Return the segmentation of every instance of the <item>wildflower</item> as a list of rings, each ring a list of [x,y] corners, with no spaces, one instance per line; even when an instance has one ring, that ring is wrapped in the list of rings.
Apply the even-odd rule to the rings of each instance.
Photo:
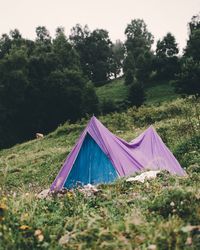
[[[22,221],[29,217],[29,214],[27,213],[23,214],[21,216],[21,221]]]
[[[156,245],[152,244],[148,246],[148,250],[156,250],[157,249]]]
[[[40,243],[41,242],[44,240],[44,236],[41,230],[39,229],[37,229],[34,234],[34,235]]]
[[[4,220],[4,215],[6,209],[7,211],[7,207],[4,203],[0,203],[0,222]]]
[[[36,230],[35,231],[34,235],[37,236],[43,233],[42,232],[40,229],[38,229]]]
[[[0,206],[0,212],[4,212],[3,211],[7,210],[7,207],[5,203],[1,203]]]
[[[5,211],[7,210],[7,206],[3,203],[1,203],[0,206],[0,222],[4,220]]]
[[[32,227],[30,227],[27,225],[23,225],[18,228],[22,230],[27,230],[31,228]]]
[[[73,198],[73,194],[71,192],[67,192],[67,196],[70,200],[71,199]]]
[[[44,240],[44,236],[45,235],[41,234],[37,237],[39,242],[43,241]]]
[[[6,202],[7,200],[6,196],[5,198],[4,196],[2,199],[3,202]]]
[[[0,216],[0,222],[3,221],[4,221],[4,217],[2,216]]]
[[[193,238],[189,237],[186,239],[186,243],[184,244],[188,245],[192,245],[192,239]]]

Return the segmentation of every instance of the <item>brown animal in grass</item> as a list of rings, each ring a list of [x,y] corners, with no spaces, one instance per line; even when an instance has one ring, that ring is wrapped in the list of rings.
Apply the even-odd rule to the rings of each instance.
[[[36,137],[37,139],[41,139],[45,137],[44,136],[42,133],[36,133]]]

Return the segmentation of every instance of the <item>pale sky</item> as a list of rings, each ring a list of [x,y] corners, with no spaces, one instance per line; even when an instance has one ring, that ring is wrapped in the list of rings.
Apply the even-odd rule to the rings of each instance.
[[[46,26],[52,37],[55,33],[55,29],[59,26],[63,26],[65,29],[66,35],[69,35],[72,27],[79,23],[82,25],[88,24],[90,30],[97,28],[102,28],[108,30],[110,38],[114,43],[116,39],[125,40],[124,31],[128,23],[133,19],[137,18],[144,19],[149,31],[154,35],[156,41],[164,36],[167,32],[171,32],[175,36],[180,48],[184,48],[188,35],[188,30],[187,25],[193,15],[199,13],[200,9],[200,0],[0,0],[0,34],[7,33],[12,29],[17,28],[22,34],[24,38],[35,39],[35,28],[38,26]]]

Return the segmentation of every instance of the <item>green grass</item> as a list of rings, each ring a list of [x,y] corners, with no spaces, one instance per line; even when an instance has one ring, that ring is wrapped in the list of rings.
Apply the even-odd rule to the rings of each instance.
[[[109,83],[102,86],[96,88],[96,92],[100,102],[101,104],[103,101],[110,100],[114,102],[115,104],[124,102],[127,98],[128,94],[128,88],[124,83],[124,78],[121,78],[114,80]],[[146,99],[145,103],[146,105],[157,104],[167,101],[171,101],[174,100],[179,97],[179,95],[175,93],[173,86],[172,86],[167,82],[159,82],[157,83],[151,83],[150,86],[146,87],[145,91],[146,95]]]
[[[165,84],[161,84],[153,86],[152,86],[146,89],[146,99],[145,104],[154,104],[161,103],[166,101],[170,101],[174,100],[179,97],[179,95],[175,93],[174,88],[168,83],[163,83]]]
[[[97,87],[96,90],[97,95],[100,101],[101,102],[103,102],[105,100],[113,100],[114,103],[120,102],[126,99],[127,97],[128,91],[127,86],[124,85],[124,80],[123,78],[119,78],[119,79],[114,80],[109,83],[102,86],[101,87]]]
[[[187,99],[189,100],[179,99],[172,101],[162,102],[159,106],[152,103],[137,109],[133,107],[124,112],[98,117],[111,131],[128,141],[132,140],[151,124],[153,124],[162,138],[187,172],[188,176],[183,178],[171,176],[163,171],[157,179],[139,183],[128,183],[123,179],[118,180],[111,184],[99,186],[100,192],[87,198],[80,191],[76,190],[66,193],[62,197],[56,196],[46,200],[37,199],[35,194],[51,185],[65,159],[88,121],[84,119],[75,124],[67,123],[48,135],[44,139],[31,141],[17,145],[9,149],[0,151],[0,249],[101,249],[142,249],[157,249],[161,250],[176,249],[200,249],[200,176],[200,121],[200,100]],[[60,245],[59,241],[65,235],[65,244]]]

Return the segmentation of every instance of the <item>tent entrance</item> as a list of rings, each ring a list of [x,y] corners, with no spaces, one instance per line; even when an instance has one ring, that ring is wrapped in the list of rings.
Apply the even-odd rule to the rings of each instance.
[[[118,178],[118,175],[115,169],[112,164],[108,158],[91,136],[87,133],[84,140],[81,148],[73,166],[66,181],[64,185],[65,188],[70,188],[80,184],[81,185],[91,184],[108,183],[113,181]]]

